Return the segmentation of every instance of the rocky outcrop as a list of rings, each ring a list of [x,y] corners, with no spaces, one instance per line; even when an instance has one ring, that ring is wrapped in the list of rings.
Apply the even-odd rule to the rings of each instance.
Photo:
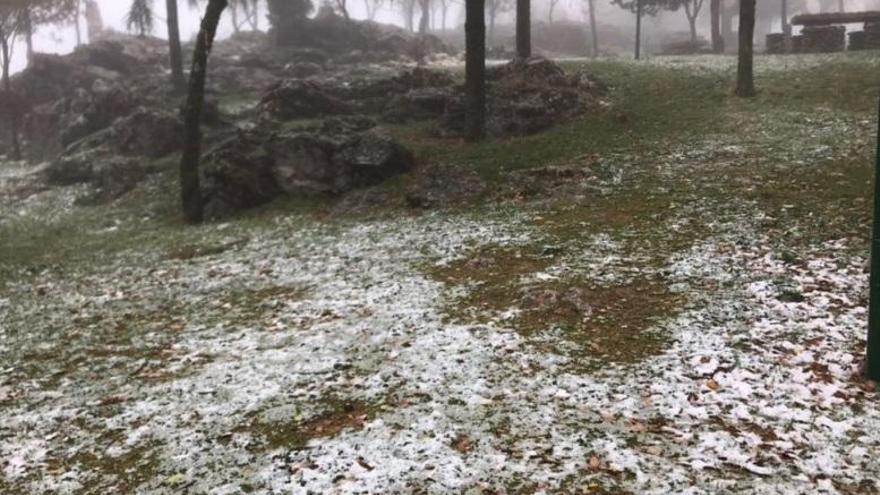
[[[390,138],[372,130],[335,139],[312,133],[282,133],[265,136],[255,133],[241,133],[223,142],[204,156],[202,181],[206,215],[210,218],[226,217],[236,212],[264,204],[282,195],[302,196],[335,195],[376,184],[396,175],[409,171],[414,165],[414,157],[408,150]]]
[[[63,154],[48,165],[43,172],[47,183],[51,185],[66,185],[85,183],[93,185],[109,200],[130,190],[155,170],[154,160],[181,149],[182,124],[175,115],[155,112],[140,107],[130,115],[115,121],[110,127],[79,140],[67,147]]]
[[[312,118],[347,114],[352,112],[352,106],[334,95],[326,88],[321,86],[314,82],[293,79],[283,81],[269,88],[260,101],[260,114],[280,121]]]
[[[412,33],[399,27],[368,21],[351,20],[335,14],[332,10],[322,9],[321,13],[311,20],[295,14],[274,16],[271,36],[277,46],[319,49],[327,53],[339,63],[379,62],[403,59],[418,60],[435,53],[446,53],[450,51],[439,38],[431,35]]]
[[[523,61],[514,61],[507,64],[491,68],[487,72],[487,132],[494,136],[519,136],[537,133],[576,116],[602,107],[601,96],[604,90],[601,84],[583,75],[568,75],[560,66],[549,60],[539,57],[534,57]],[[459,135],[463,132],[465,111],[463,91],[460,87],[455,96],[449,103],[441,126],[446,134]]]

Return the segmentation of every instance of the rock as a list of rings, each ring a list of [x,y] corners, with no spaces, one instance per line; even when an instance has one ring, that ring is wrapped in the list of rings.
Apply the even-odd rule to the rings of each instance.
[[[237,212],[265,204],[282,193],[272,172],[273,160],[263,147],[263,141],[260,136],[242,133],[223,141],[202,158],[202,191],[206,218],[213,219],[227,217]]]
[[[268,151],[274,162],[271,171],[277,185],[285,194],[300,195],[313,195],[339,192],[345,189],[341,181],[344,176],[333,159],[335,144],[331,141],[324,139],[312,134],[275,135],[266,145]]]
[[[182,125],[177,117],[140,108],[129,116],[119,119],[109,127],[71,144],[62,155],[46,167],[43,172],[46,182],[51,185],[67,185],[79,183],[90,183],[101,191],[103,195],[112,198],[129,190],[154,170],[153,161],[181,148]]]
[[[416,172],[406,189],[406,202],[410,207],[417,208],[452,207],[468,204],[483,194],[486,190],[486,186],[478,174],[469,168],[451,165],[430,165]]]
[[[333,160],[340,168],[343,175],[339,183],[342,187],[339,192],[376,184],[396,175],[410,171],[415,166],[415,158],[410,151],[392,139],[388,137],[375,132],[368,132],[356,136],[344,143],[334,156]]]
[[[140,107],[131,114],[114,122],[110,127],[86,137],[73,144],[66,150],[64,154],[72,154],[83,150],[104,149],[111,153],[132,156],[144,156],[150,158],[160,158],[181,148],[183,131],[182,124],[179,117],[170,113],[153,111],[144,107]]]
[[[321,74],[324,70],[323,66],[312,62],[300,62],[292,64],[288,64],[284,69],[285,74],[289,76],[289,77],[302,79],[307,78]]]
[[[102,40],[77,47],[74,54],[78,60],[84,61],[86,66],[94,66],[126,75],[130,75],[143,70],[142,61],[132,55],[126,53],[125,48],[122,42],[107,40]]]
[[[536,133],[595,108],[600,108],[604,105],[598,97],[605,91],[600,84],[587,78],[567,75],[562,68],[553,62],[540,57],[534,57],[527,60],[518,60],[487,70],[487,132],[494,136],[522,136]],[[459,87],[456,92],[448,101],[441,127],[446,134],[459,135],[463,133],[465,111],[463,89]]]
[[[99,149],[94,149],[63,156],[52,163],[43,170],[45,182],[51,185],[58,185],[62,186],[83,183],[88,183],[96,188],[96,194],[90,199],[94,201],[104,201],[114,199],[131,190],[151,173],[156,172],[155,168],[148,159],[109,154]]]
[[[260,101],[260,114],[279,120],[288,120],[312,118],[323,116],[347,114],[353,112],[350,105],[330,94],[314,82],[298,80],[286,80],[270,88]]]
[[[451,89],[441,88],[426,88],[409,91],[405,94],[393,97],[388,103],[382,119],[389,122],[401,123],[411,121],[427,120],[440,118],[446,113],[452,94]]]
[[[264,137],[255,132],[240,134],[225,141],[203,158],[203,193],[206,203],[206,215],[210,218],[222,218],[239,211],[264,204],[281,195],[309,196],[322,195],[335,195],[376,184],[398,174],[411,170],[414,164],[414,157],[408,150],[389,138],[372,131],[353,135],[341,141],[313,133],[282,133]]]
[[[440,39],[432,35],[412,33],[398,27],[369,21],[359,21],[346,19],[326,9],[311,19],[306,19],[293,15],[276,17],[271,35],[279,47],[291,47],[317,49],[326,53],[340,63],[378,62],[404,58],[417,60],[434,53],[450,51]]]
[[[374,128],[377,124],[373,119],[363,116],[344,116],[340,117],[334,117],[323,120],[317,130],[318,133],[327,136],[347,136],[364,132]]]
[[[60,133],[60,144],[65,147],[84,137],[107,127],[118,118],[128,115],[136,105],[136,101],[129,90],[116,83],[109,83],[104,80],[99,79],[94,82],[90,91],[79,89],[69,101],[65,112],[61,119],[64,127]]]

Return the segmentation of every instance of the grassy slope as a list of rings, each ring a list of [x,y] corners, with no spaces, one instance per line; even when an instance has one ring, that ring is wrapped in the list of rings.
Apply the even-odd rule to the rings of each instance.
[[[687,59],[668,59],[647,64],[613,61],[569,64],[568,69],[587,71],[610,85],[614,110],[563,124],[541,135],[474,145],[432,138],[424,126],[393,129],[426,161],[443,161],[473,168],[490,181],[503,181],[508,171],[553,164],[587,165],[594,155],[609,157],[617,167],[627,167],[620,186],[604,195],[579,199],[564,197],[533,207],[542,219],[536,223],[547,236],[540,241],[561,246],[603,231],[619,234],[622,250],[647,253],[646,262],[678,251],[698,237],[712,218],[695,218],[692,226],[674,234],[664,229],[679,211],[670,205],[711,200],[730,208],[743,201],[755,202],[772,217],[761,224],[797,256],[798,249],[817,240],[852,236],[866,245],[879,61],[874,54],[759,59],[758,85],[762,93],[750,101],[731,97],[734,59],[702,59],[697,67]],[[108,257],[144,254],[144,264],[156,256],[184,258],[223,249],[228,243],[247,238],[255,226],[274,222],[279,212],[295,211],[296,222],[309,223],[323,205],[281,202],[243,216],[220,233],[214,228],[184,227],[177,218],[174,159],[153,183],[108,206],[67,207],[75,191],[49,191],[56,199],[53,206],[0,224],[0,299],[7,285],[37,275],[46,265],[75,274],[97,270]],[[512,276],[495,277],[468,305],[507,307],[496,295],[509,298]],[[636,318],[642,320],[676,309],[664,292],[655,290]],[[632,347],[632,341],[603,342],[604,349],[590,351],[607,354],[608,360],[627,361],[632,357],[618,352]],[[608,326],[635,325],[626,309],[608,305]],[[655,163],[684,162],[680,175],[655,172]],[[591,288],[592,296],[620,299],[628,284],[614,290]],[[656,352],[664,343],[645,339],[649,349],[633,349],[635,354]],[[506,262],[504,250],[489,254],[485,263]],[[14,207],[0,206],[0,213],[12,217],[21,205],[8,200]],[[536,322],[524,319],[521,330],[528,335]],[[438,276],[451,283],[459,282],[455,273],[443,273]],[[624,292],[623,296],[645,299],[645,294]],[[530,267],[526,271],[540,271],[544,266]],[[105,468],[113,475],[120,467]],[[134,324],[133,335],[143,332]]]

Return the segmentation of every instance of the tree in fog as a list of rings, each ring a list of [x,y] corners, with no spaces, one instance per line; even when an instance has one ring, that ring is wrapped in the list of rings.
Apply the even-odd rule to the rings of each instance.
[[[209,0],[196,41],[190,75],[188,94],[184,116],[184,146],[180,168],[180,177],[182,208],[185,220],[192,223],[197,223],[203,221],[203,199],[200,188],[199,173],[199,164],[201,152],[201,134],[200,123],[203,106],[208,60],[222,13],[227,6],[227,0]]]
[[[743,97],[751,97],[756,95],[753,74],[753,42],[755,23],[755,18],[756,0],[740,0],[739,31],[738,61],[736,95]]]
[[[405,27],[408,31],[413,32],[415,29],[415,14],[418,0],[395,0],[401,10],[401,14],[403,18]]]
[[[684,11],[689,24],[690,34],[690,39],[692,44],[697,45],[698,37],[696,22],[705,0],[681,0],[681,6]]]
[[[16,160],[21,159],[21,151],[18,137],[19,131],[17,110],[12,92],[10,73],[12,52],[17,34],[20,28],[20,10],[24,4],[25,0],[9,0],[0,5],[0,65],[2,65],[2,93],[0,93],[0,105],[9,120],[11,157]]]
[[[599,56],[599,43],[595,11],[595,0],[585,0],[585,8],[588,16],[590,29],[592,46],[591,49],[591,57],[595,58]]]
[[[679,6],[679,0],[612,0],[612,4],[628,10],[635,14],[636,18],[635,47],[635,59],[640,59],[641,45],[641,20],[644,15],[648,15],[655,16],[661,9],[674,10]]]
[[[554,13],[557,6],[560,0],[547,0],[548,2],[548,22],[549,24],[553,24],[554,18]]]
[[[521,59],[528,59],[531,55],[531,0],[517,0],[516,5],[516,45],[517,57]]]
[[[513,0],[484,0],[485,6],[486,15],[488,16],[488,39],[494,43],[494,37],[497,18],[502,14],[509,11],[513,6]]]
[[[143,37],[152,33],[154,25],[154,17],[153,0],[133,0],[126,18],[126,26],[129,31],[136,32],[138,36]]]
[[[722,9],[721,0],[710,0],[711,39],[712,49],[713,53],[719,54],[724,52],[724,38],[722,32]],[[784,2],[787,0],[781,0]]]
[[[485,0],[466,0],[465,7],[466,80],[465,87],[466,91],[465,138],[471,141],[482,140],[485,136],[486,104],[486,88],[485,69],[486,47]]]
[[[379,10],[384,4],[384,0],[364,0],[364,5],[367,18],[369,21],[375,20]],[[444,4],[449,0],[444,0]],[[444,13],[444,19],[445,17],[445,11]]]

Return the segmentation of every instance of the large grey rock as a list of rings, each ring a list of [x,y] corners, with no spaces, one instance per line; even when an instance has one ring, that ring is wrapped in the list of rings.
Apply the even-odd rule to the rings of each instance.
[[[338,140],[312,133],[282,133],[264,137],[257,133],[242,133],[224,142],[203,158],[203,193],[206,203],[206,215],[210,218],[219,218],[266,203],[281,195],[301,196],[336,195],[352,190],[377,184],[391,177],[411,170],[414,165],[414,157],[408,150],[388,137],[369,131]]]
[[[278,120],[288,120],[314,118],[322,116],[341,115],[351,113],[353,109],[350,105],[336,97],[314,82],[298,80],[286,80],[270,88],[260,101],[260,110],[262,114]]]

